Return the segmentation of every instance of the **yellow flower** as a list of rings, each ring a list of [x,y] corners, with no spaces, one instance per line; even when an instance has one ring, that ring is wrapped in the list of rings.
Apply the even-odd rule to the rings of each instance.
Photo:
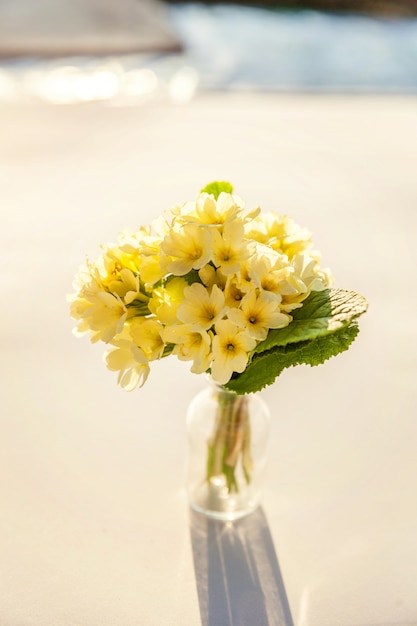
[[[109,245],[107,246],[102,246],[104,250],[103,255],[101,260],[103,265],[104,270],[103,274],[106,278],[106,280],[111,280],[118,277],[118,275],[123,268],[126,268],[137,274],[140,259],[138,250],[132,247],[126,247],[124,250],[121,246]]]
[[[324,270],[320,269],[319,264],[320,257],[318,253],[303,253],[295,256],[292,260],[292,266],[296,275],[300,278],[307,287],[309,292],[314,291],[320,291],[330,286],[333,282],[333,278],[329,270]]]
[[[244,226],[242,222],[238,221],[234,221],[225,225],[222,234],[215,228],[212,234],[213,261],[216,267],[221,268],[222,274],[229,275],[238,272],[242,263],[249,257],[249,249],[247,243],[244,239]]]
[[[281,267],[272,269],[269,263],[263,258],[255,260],[251,268],[251,273],[254,283],[260,290],[276,296],[279,301],[281,300],[282,282],[286,276],[286,269]]]
[[[177,325],[169,326],[164,329],[163,337],[165,342],[176,344],[172,354],[176,354],[179,359],[184,361],[193,360],[193,364],[190,370],[194,373],[203,373],[210,367],[211,361],[211,335],[205,331],[192,331],[189,324]]]
[[[271,279],[268,275],[274,270],[284,265],[289,265],[288,258],[284,255],[280,255],[268,246],[257,242],[251,241],[250,246],[250,257],[245,265],[246,276],[243,283],[249,283],[250,289],[254,287],[262,289],[262,283],[268,284]]]
[[[80,335],[90,332],[92,342],[100,341],[108,342],[117,334],[121,332],[127,316],[127,308],[119,296],[106,292],[97,267],[88,262],[88,268],[81,268],[73,285],[78,288],[78,292],[69,296],[71,316],[76,320],[80,320],[75,333]]]
[[[229,319],[237,326],[245,329],[250,336],[259,341],[265,339],[270,328],[282,328],[288,325],[291,318],[286,314],[281,312],[279,301],[274,297],[268,294],[261,294],[257,296],[254,290],[243,298],[241,302],[240,308],[233,308],[229,310],[228,315]]]
[[[226,282],[226,277],[222,273],[220,269],[216,269],[213,265],[208,264],[199,270],[198,274],[200,279],[205,286],[211,288],[215,283],[220,289],[224,290]]]
[[[222,385],[227,383],[234,372],[243,372],[246,367],[248,360],[250,351],[256,346],[256,340],[245,331],[239,328],[229,320],[221,320],[215,324],[215,335],[212,342],[212,349],[213,361],[211,367],[211,374],[213,379]]]
[[[236,307],[240,306],[240,304],[245,294],[244,290],[241,290],[235,276],[231,276],[233,277],[228,277],[228,279],[224,289],[225,299],[226,306],[231,307]]]
[[[224,316],[226,312],[224,296],[223,292],[214,284],[210,290],[199,283],[194,283],[184,289],[184,302],[178,307],[177,316],[180,321],[186,324],[190,324],[193,331],[207,331],[219,320]]]
[[[323,270],[319,267],[317,254],[302,253],[293,257],[291,264],[287,269],[286,279],[281,282],[281,290],[282,296],[281,309],[288,311],[301,307],[303,302],[309,295],[313,291],[320,291],[330,286],[333,281],[331,274],[328,270]]]
[[[251,258],[242,263],[240,267],[239,272],[233,277],[236,281],[236,285],[239,290],[243,293],[247,293],[253,289],[253,284],[250,270],[251,266]]]
[[[177,276],[182,276],[194,269],[200,269],[210,261],[212,253],[211,250],[211,234],[209,229],[192,224],[185,224],[179,231],[171,230],[169,234],[165,237],[161,245],[162,250],[172,259],[167,266],[168,271]]]
[[[108,281],[106,286],[109,291],[123,299],[126,304],[130,304],[136,299],[143,301],[147,301],[148,297],[144,296],[140,291],[140,285],[139,276],[127,268],[123,268],[118,273],[117,277]]]
[[[159,254],[155,255],[143,256],[141,260],[140,274],[141,278],[147,289],[165,277],[168,272],[168,264],[171,260],[164,255]]]
[[[149,310],[156,315],[160,322],[164,324],[174,324],[177,320],[176,315],[179,304],[184,300],[184,288],[187,287],[187,283],[182,277],[176,277],[167,282],[164,286],[154,288],[152,292],[152,297],[148,304]]]
[[[278,252],[286,254],[290,260],[295,254],[311,248],[311,233],[306,229],[302,228],[291,218],[285,215],[281,216],[273,212],[262,213],[247,226],[246,233],[247,237],[261,243],[266,244]]]
[[[244,206],[239,204],[239,199],[228,193],[222,192],[216,201],[213,196],[206,193],[201,194],[197,197],[195,214],[198,218],[198,222],[202,224],[222,225],[235,218],[241,211]]]
[[[129,321],[129,333],[135,345],[142,349],[148,360],[153,360],[161,358],[165,346],[161,335],[163,329],[163,325],[159,323],[156,319],[140,317],[136,317]]]
[[[146,285],[152,285],[162,279],[166,273],[167,269],[164,255],[161,255],[161,245],[162,239],[151,235],[146,235],[139,240],[139,257],[140,255],[139,266],[140,275],[142,282]]]
[[[305,251],[311,248],[312,244],[312,235],[310,231],[301,227],[291,218],[284,216],[286,231],[285,235],[279,242],[271,245],[275,249],[287,255],[290,260],[297,254]]]
[[[101,292],[97,294],[93,307],[89,309],[85,318],[94,334],[94,341],[101,340],[104,342],[108,342],[117,334],[121,332],[127,315],[127,309],[119,297],[115,295],[105,292]]]
[[[305,285],[297,276],[293,268],[286,255],[280,254],[269,248],[261,244],[255,245],[255,252],[251,257],[248,266],[248,272],[253,286],[255,286],[263,293],[273,296],[280,302],[285,295],[298,293],[305,290]]]
[[[118,383],[127,391],[132,391],[138,387],[142,387],[146,381],[150,370],[147,359],[142,350],[135,345],[131,341],[125,340],[120,340],[112,342],[116,349],[111,350],[105,355],[105,359],[108,369],[119,372],[118,379]]]
[[[119,244],[119,250],[127,257],[134,258],[137,272],[139,271],[141,282],[146,285],[151,285],[163,278],[166,273],[166,268],[164,265],[164,255],[162,255],[160,250],[162,239],[168,231],[168,223],[162,218],[153,221],[151,225],[145,226],[141,226],[136,232],[124,231],[120,233],[118,238]],[[156,235],[152,233],[155,231]]]
[[[211,225],[222,226],[227,222],[234,219],[241,213],[244,206],[240,198],[230,195],[232,194],[222,192],[216,201],[213,195],[203,192],[198,195],[196,201],[187,202],[180,206],[177,206],[170,210],[176,224],[189,224],[191,223],[203,225]]]

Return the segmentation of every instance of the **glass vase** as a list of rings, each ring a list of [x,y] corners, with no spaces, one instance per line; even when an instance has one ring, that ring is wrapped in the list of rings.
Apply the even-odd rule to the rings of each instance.
[[[238,395],[210,382],[208,387],[197,395],[190,404],[187,416],[188,455],[186,484],[189,501],[192,508],[211,517],[228,520],[236,519],[253,511],[259,504],[264,473],[266,466],[270,416],[268,407],[258,394]]]

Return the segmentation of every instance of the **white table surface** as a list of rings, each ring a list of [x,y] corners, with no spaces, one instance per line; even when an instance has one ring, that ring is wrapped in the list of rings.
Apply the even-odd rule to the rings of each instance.
[[[138,107],[10,105],[0,107],[1,262],[0,581],[0,625],[7,626],[165,626],[290,625],[289,614],[277,609],[282,580],[294,626],[415,626],[417,622],[417,323],[416,243],[417,211],[417,98],[394,97],[291,96],[203,94],[181,107],[163,101]],[[155,365],[144,389],[129,394],[117,387],[115,378],[102,363],[102,347],[74,338],[65,298],[78,265],[123,228],[146,223],[175,202],[192,198],[201,186],[214,179],[230,179],[247,203],[286,212],[313,231],[325,265],[332,267],[338,286],[360,290],[370,301],[370,310],[361,322],[361,333],[350,351],[320,367],[288,370],[263,394],[273,413],[270,461],[262,510],[250,521],[235,527],[206,525],[189,514],[183,490],[186,408],[192,396],[204,386],[203,378],[188,373],[188,364],[169,359]],[[248,569],[247,548],[255,554],[255,571]],[[252,617],[257,605],[264,618]]]

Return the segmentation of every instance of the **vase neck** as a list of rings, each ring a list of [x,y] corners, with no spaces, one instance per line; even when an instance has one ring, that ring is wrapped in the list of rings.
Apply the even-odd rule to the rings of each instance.
[[[222,397],[226,398],[235,399],[245,397],[247,397],[246,394],[239,395],[213,380],[210,376],[207,376],[207,382],[210,388],[215,392],[222,395]]]

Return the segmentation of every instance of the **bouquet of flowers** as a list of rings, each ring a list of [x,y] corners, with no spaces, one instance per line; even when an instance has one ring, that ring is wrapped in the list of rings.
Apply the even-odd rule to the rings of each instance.
[[[299,226],[289,216],[246,208],[241,198],[234,194],[230,183],[216,182],[208,185],[191,201],[176,205],[155,221],[132,232],[121,232],[116,243],[104,246],[101,256],[80,270],[74,284],[76,292],[71,297],[71,314],[78,322],[76,335],[89,334],[93,342],[102,341],[110,347],[104,358],[108,368],[118,373],[118,383],[128,391],[143,385],[148,377],[152,361],[171,356],[190,362],[192,373],[208,373],[224,392],[231,390],[233,401],[224,393],[216,429],[208,449],[207,481],[220,474],[226,476],[228,490],[237,490],[235,471],[240,458],[246,481],[250,482],[251,463],[247,445],[248,439],[247,410],[243,396],[255,392],[272,383],[285,368],[300,364],[317,365],[348,348],[358,333],[357,319],[367,308],[366,300],[356,292],[331,288],[333,280],[330,270],[320,267],[320,254],[314,250],[310,232]]]
[[[231,184],[215,182],[206,186],[194,200],[174,207],[150,225],[119,235],[117,243],[104,246],[102,256],[79,271],[74,284],[76,291],[71,297],[71,316],[77,320],[76,335],[90,333],[92,342],[103,341],[111,347],[105,357],[108,369],[118,372],[118,383],[128,392],[144,384],[149,374],[151,362],[171,355],[191,362],[192,373],[209,372],[214,381],[239,394],[254,392],[272,383],[284,368],[303,363],[315,365],[348,348],[358,333],[356,318],[367,309],[364,297],[350,291],[329,288],[333,281],[330,271],[320,267],[320,254],[312,249],[311,234],[288,217],[271,212],[263,213],[260,208],[246,209],[242,199],[234,194]]]

